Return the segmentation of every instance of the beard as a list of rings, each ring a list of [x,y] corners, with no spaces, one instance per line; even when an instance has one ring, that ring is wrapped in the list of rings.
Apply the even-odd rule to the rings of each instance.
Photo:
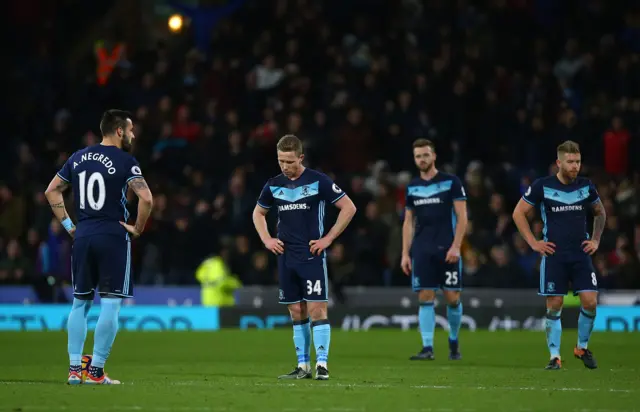
[[[434,166],[434,162],[427,164],[420,164],[418,165],[418,169],[422,172],[426,173],[430,171]]]
[[[125,139],[123,139],[122,142],[122,150],[127,152],[131,152],[132,150],[132,143],[130,140],[128,141]]]
[[[560,172],[565,179],[572,181],[576,179],[579,172],[577,172],[574,176],[573,172],[566,170],[564,170],[560,169]]]

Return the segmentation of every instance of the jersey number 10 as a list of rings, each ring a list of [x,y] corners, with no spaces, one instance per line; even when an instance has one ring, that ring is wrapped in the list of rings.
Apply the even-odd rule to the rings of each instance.
[[[103,208],[106,198],[106,187],[104,178],[100,172],[95,172],[90,175],[87,182],[86,176],[87,172],[84,171],[78,174],[79,180],[79,208],[83,210],[86,208],[86,204],[85,200],[88,200],[89,207],[97,212]],[[94,189],[96,184],[98,185],[98,200],[95,199]]]

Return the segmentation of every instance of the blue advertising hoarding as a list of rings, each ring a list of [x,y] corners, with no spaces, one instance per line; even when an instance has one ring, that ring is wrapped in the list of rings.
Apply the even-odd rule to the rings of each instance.
[[[640,332],[640,306],[601,306],[597,308],[597,314],[594,326],[594,331],[638,332]]]
[[[142,305],[149,305],[196,306],[201,304],[201,287],[166,287],[144,286],[135,286],[135,298],[125,300],[125,305],[137,304]],[[39,301],[33,287],[29,286],[2,286],[0,289],[0,304],[9,304],[38,303]],[[73,291],[71,287],[64,287],[61,292],[69,303],[73,298]]]
[[[119,322],[120,330],[139,331],[193,331],[211,331],[218,330],[220,326],[219,317],[219,309],[214,307],[180,307],[158,306],[148,305],[150,306],[123,306],[120,311]],[[0,306],[0,330],[9,331],[55,331],[66,330],[66,325],[71,305],[23,305],[9,304]],[[98,305],[94,305],[88,315],[88,326],[89,330],[95,329],[100,309]]]

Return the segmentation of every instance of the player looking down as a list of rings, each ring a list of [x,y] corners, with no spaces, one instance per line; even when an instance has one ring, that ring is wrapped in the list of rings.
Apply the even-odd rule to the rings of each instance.
[[[330,326],[327,313],[328,289],[326,250],[331,244],[346,228],[356,212],[356,207],[348,196],[324,174],[302,166],[304,158],[301,141],[294,135],[284,135],[277,144],[277,155],[282,174],[270,179],[263,188],[253,213],[253,221],[260,238],[267,249],[278,256],[279,292],[279,303],[287,305],[293,322],[293,337],[298,365],[291,373],[278,377],[282,379],[311,379],[310,356],[311,334],[315,346],[317,362],[315,379],[326,381],[329,377],[327,366],[330,342]],[[325,234],[325,209],[327,204],[334,204],[340,211],[334,226]],[[269,233],[265,216],[272,209],[276,209],[278,216],[277,234],[273,238]]]

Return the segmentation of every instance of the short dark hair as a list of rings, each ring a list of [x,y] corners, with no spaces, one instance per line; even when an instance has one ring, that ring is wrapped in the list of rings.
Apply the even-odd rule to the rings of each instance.
[[[132,117],[131,113],[127,111],[116,109],[112,109],[104,112],[100,124],[100,129],[103,136],[110,135],[114,134],[118,128],[122,128],[124,130],[127,124],[127,119],[131,119]]]
[[[567,140],[561,144],[557,147],[557,151],[558,155],[563,154],[580,154],[580,148],[579,144],[573,141],[569,140]]]
[[[413,148],[416,149],[414,148],[430,147],[434,153],[435,151],[435,144],[430,140],[424,138],[420,138],[416,140],[415,140],[413,144]]]
[[[278,141],[277,146],[277,150],[283,152],[295,152],[299,157],[303,152],[303,148],[302,143],[298,137],[291,134],[289,134],[284,136]]]

